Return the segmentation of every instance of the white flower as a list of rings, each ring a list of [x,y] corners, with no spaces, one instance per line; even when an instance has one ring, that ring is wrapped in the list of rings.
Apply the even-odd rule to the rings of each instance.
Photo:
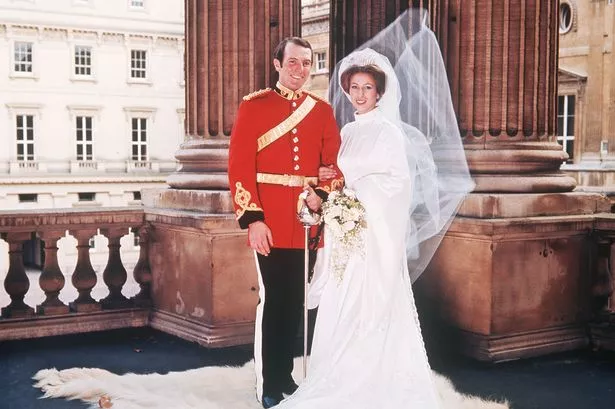
[[[328,231],[333,237],[333,247],[332,262],[334,273],[338,278],[340,282],[343,278],[343,274],[352,254],[364,255],[362,230],[366,227],[365,216],[365,210],[353,191],[345,188],[341,192],[335,191],[329,194],[327,201],[323,205],[323,219],[327,227]]]
[[[344,232],[349,232],[354,229],[356,224],[355,221],[351,220],[347,220],[349,221],[344,222],[341,227]]]

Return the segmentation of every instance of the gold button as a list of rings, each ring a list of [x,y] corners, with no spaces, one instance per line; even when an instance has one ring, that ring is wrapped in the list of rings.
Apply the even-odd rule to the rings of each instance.
[[[292,107],[296,107],[297,106],[296,102],[292,102]]]
[[[297,132],[297,130],[295,127],[294,130],[293,128],[291,132],[294,134],[298,133]]]
[[[294,152],[298,152],[299,149],[296,145],[293,149]]]
[[[297,155],[294,156],[294,161],[298,161],[299,160],[299,156]]]
[[[300,166],[299,165],[295,165],[294,170],[299,170],[300,168]]]
[[[294,137],[293,140],[294,143],[296,143],[300,140],[296,137]]]

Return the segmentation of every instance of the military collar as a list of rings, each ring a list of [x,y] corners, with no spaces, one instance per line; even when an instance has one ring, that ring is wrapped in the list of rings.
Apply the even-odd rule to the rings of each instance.
[[[300,99],[303,95],[304,91],[301,89],[294,91],[293,91],[288,88],[284,86],[278,81],[275,86],[274,88],[277,93],[284,98],[288,100],[293,100]]]

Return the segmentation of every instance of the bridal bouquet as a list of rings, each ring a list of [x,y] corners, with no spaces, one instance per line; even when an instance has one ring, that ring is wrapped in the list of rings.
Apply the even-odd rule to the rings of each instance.
[[[365,209],[352,190],[345,188],[341,191],[334,191],[330,193],[327,200],[322,206],[323,212],[323,218],[329,233],[333,235],[333,252],[331,258],[334,273],[338,280],[342,280],[344,271],[352,253],[357,253],[363,256],[363,240],[362,231],[367,227],[365,217]]]

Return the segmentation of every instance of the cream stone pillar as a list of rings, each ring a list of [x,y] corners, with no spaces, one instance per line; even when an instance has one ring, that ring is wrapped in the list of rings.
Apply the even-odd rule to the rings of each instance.
[[[227,180],[228,145],[236,111],[244,95],[275,84],[277,76],[272,64],[272,52],[282,38],[300,34],[300,0],[242,1],[219,1],[185,0],[186,139],[175,156],[181,162],[178,171],[167,179],[170,189],[144,191],[142,196],[148,224],[149,261],[153,310],[151,325],[163,331],[210,346],[223,346],[252,342],[256,305],[258,301],[258,284],[253,254],[247,246],[247,232],[240,230],[235,218]]]

